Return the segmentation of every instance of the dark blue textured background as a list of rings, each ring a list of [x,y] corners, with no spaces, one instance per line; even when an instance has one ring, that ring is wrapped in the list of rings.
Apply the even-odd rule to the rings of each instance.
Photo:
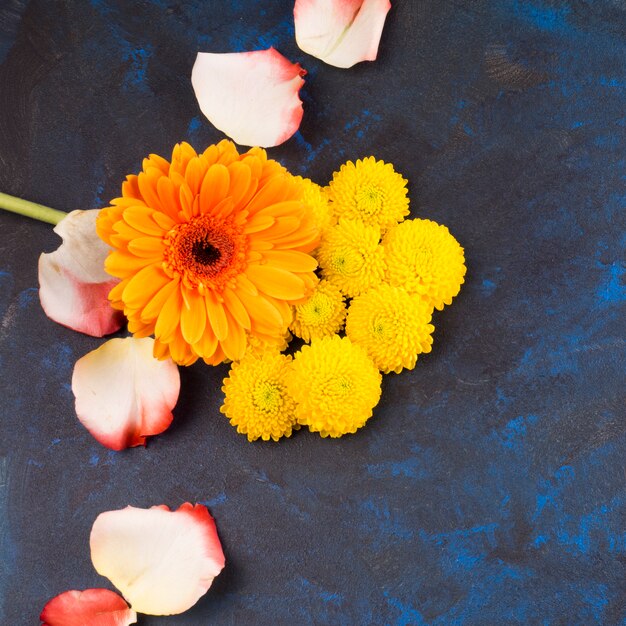
[[[396,0],[385,27],[378,61],[342,71],[325,65],[296,48],[290,1],[1,0],[0,5],[0,190],[66,210],[103,207],[149,151],[167,156],[176,141],[187,140],[200,149],[222,137],[200,114],[188,79],[197,50],[223,52],[275,47],[308,70],[303,124],[295,138],[269,153],[295,171],[324,184],[343,161],[372,154],[390,162],[410,180],[411,213],[445,223],[466,249],[468,281],[453,305],[435,316],[435,349],[411,372],[385,377],[382,400],[366,429],[334,442],[303,431],[278,444],[248,444],[218,411],[225,367],[193,366],[182,373],[183,388],[173,427],[144,448],[111,453],[94,441],[75,419],[70,383],[74,361],[102,342],[59,327],[45,317],[38,302],[36,260],[60,242],[48,226],[8,214],[0,214],[0,624],[32,625],[47,599],[67,589],[109,585],[91,567],[87,540],[93,520],[103,510],[165,503],[174,507],[187,500],[205,503],[216,518],[228,563],[210,591],[189,613],[171,618],[140,618],[141,625],[626,624],[626,406],[625,397],[626,9],[624,0]]]

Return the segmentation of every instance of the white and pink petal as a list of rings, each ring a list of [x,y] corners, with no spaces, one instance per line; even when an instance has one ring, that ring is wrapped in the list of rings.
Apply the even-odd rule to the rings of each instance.
[[[180,389],[180,377],[178,369],[171,359],[158,360],[153,356],[154,338],[113,338],[75,363],[72,381],[77,416],[90,433],[104,446],[116,450],[145,444],[147,437],[161,433],[169,427],[173,418],[172,410],[176,404]]]
[[[107,589],[88,589],[83,591],[73,590],[64,592],[50,600],[45,606],[40,616],[43,626],[126,626],[137,623],[137,614],[131,609],[123,598],[116,593]]]
[[[331,65],[342,68],[348,68],[361,61],[372,61],[376,59],[381,36],[387,14],[391,6],[389,0],[296,0],[294,8],[295,36],[298,46],[305,52],[322,60]]]
[[[123,325],[124,318],[121,312],[113,309],[108,300],[108,292],[119,282],[104,271],[104,261],[111,249],[97,236],[95,224],[99,210],[84,211],[78,210],[70,213],[55,226],[54,231],[64,240],[55,252],[41,254],[38,265],[40,302],[46,315],[56,322],[77,331],[99,337],[115,332]]]
[[[302,104],[298,93],[304,82],[302,77],[307,72],[297,63],[292,63],[272,47],[266,50],[235,53],[198,53],[192,72],[191,81],[201,110],[213,125],[241,145],[268,147],[279,145],[288,139],[298,130],[303,114]]]
[[[163,505],[145,509],[132,507],[100,514],[94,523],[90,537],[91,557],[95,569],[114,584],[137,612],[154,615],[171,615],[181,613],[193,606],[208,589],[226,563],[213,518],[204,505],[185,503],[176,512]]]

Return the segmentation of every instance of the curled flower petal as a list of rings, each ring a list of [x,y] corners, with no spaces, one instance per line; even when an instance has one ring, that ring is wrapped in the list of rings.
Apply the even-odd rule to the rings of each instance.
[[[185,503],[174,513],[165,505],[144,509],[132,507],[100,514],[93,525],[90,538],[91,556],[93,564],[98,573],[109,578],[137,612],[153,615],[171,615],[186,611],[207,591],[224,566],[225,560],[214,521],[204,505]]]
[[[376,59],[380,40],[386,16],[391,6],[389,0],[296,0],[294,8],[295,33],[298,46],[305,52],[322,60],[331,65],[342,68],[348,68],[361,61]]]
[[[117,450],[146,444],[146,437],[166,431],[173,419],[172,410],[177,401],[180,388],[180,377],[176,365],[170,360],[160,361],[153,357],[154,338],[118,338],[107,341],[104,345],[81,358],[75,364],[72,381],[72,390],[76,399],[76,412],[80,421],[95,438],[106,447]]]
[[[63,593],[50,600],[45,606],[40,616],[43,626],[114,626],[126,626],[137,623],[137,615],[118,594],[107,589],[88,589],[84,591],[71,590]]]
[[[302,103],[297,93],[304,83],[302,76],[307,73],[298,63],[292,63],[272,47],[266,50],[227,54],[199,53],[193,68],[191,80],[200,108],[209,121],[239,144],[250,146],[272,147],[283,143],[297,131],[303,115]]]
[[[54,230],[64,241],[55,252],[40,254],[38,269],[40,289],[39,294],[42,307],[47,316],[56,322],[77,331],[99,337],[115,332],[121,327],[124,319],[122,313],[113,309],[108,300],[108,293],[119,282],[104,271],[104,261],[111,249],[97,236],[95,224],[99,210],[76,211],[70,213],[55,226]]]

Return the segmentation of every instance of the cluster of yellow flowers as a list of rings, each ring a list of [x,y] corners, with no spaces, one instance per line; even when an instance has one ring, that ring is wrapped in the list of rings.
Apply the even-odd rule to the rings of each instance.
[[[312,253],[318,261],[321,278],[309,298],[292,305],[292,319],[288,330],[307,343],[293,357],[280,352],[286,345],[270,347],[262,344],[247,350],[243,358],[233,364],[229,375],[224,381],[225,400],[221,410],[235,427],[250,440],[277,440],[304,426],[324,437],[336,437],[355,432],[367,422],[381,395],[381,374],[414,368],[419,355],[432,350],[434,325],[430,324],[434,307],[440,311],[459,293],[466,271],[463,249],[445,226],[426,219],[405,219],[409,212],[406,180],[389,164],[369,157],[342,165],[325,189],[304,178],[305,191],[304,200],[322,232],[319,247]]]

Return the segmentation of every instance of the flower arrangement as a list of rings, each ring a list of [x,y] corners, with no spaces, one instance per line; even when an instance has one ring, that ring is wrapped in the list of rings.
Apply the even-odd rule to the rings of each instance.
[[[178,366],[230,364],[224,381],[221,412],[248,441],[277,441],[304,427],[326,439],[352,434],[368,423],[381,396],[382,374],[413,369],[420,355],[433,350],[433,309],[442,310],[458,294],[466,273],[464,250],[445,227],[427,219],[409,218],[408,181],[390,164],[371,156],[342,164],[325,187],[289,172],[263,149],[286,141],[297,131],[304,112],[298,94],[307,72],[273,49],[227,54],[198,53],[191,79],[200,108],[219,129],[242,145],[256,146],[242,152],[227,138],[199,153],[186,142],[175,145],[169,160],[153,153],[144,159],[141,172],[126,176],[119,195],[106,208],[63,213],[0,193],[0,207],[53,223],[63,242],[57,250],[39,258],[40,301],[48,317],[63,325],[98,338],[116,332],[126,323],[131,337],[111,339],[76,362],[72,382],[77,418],[101,444],[115,451],[142,445],[169,427],[181,387]],[[164,505],[104,512],[94,522],[89,543],[94,567],[123,593],[124,598],[106,589],[71,590],[54,597],[40,616],[48,626],[84,623],[133,624],[138,613],[169,615],[187,611],[208,589],[226,563],[214,521],[205,506],[186,503],[174,512]],[[389,6],[388,0],[296,0],[294,7],[295,35],[301,49],[339,68],[374,59]]]

